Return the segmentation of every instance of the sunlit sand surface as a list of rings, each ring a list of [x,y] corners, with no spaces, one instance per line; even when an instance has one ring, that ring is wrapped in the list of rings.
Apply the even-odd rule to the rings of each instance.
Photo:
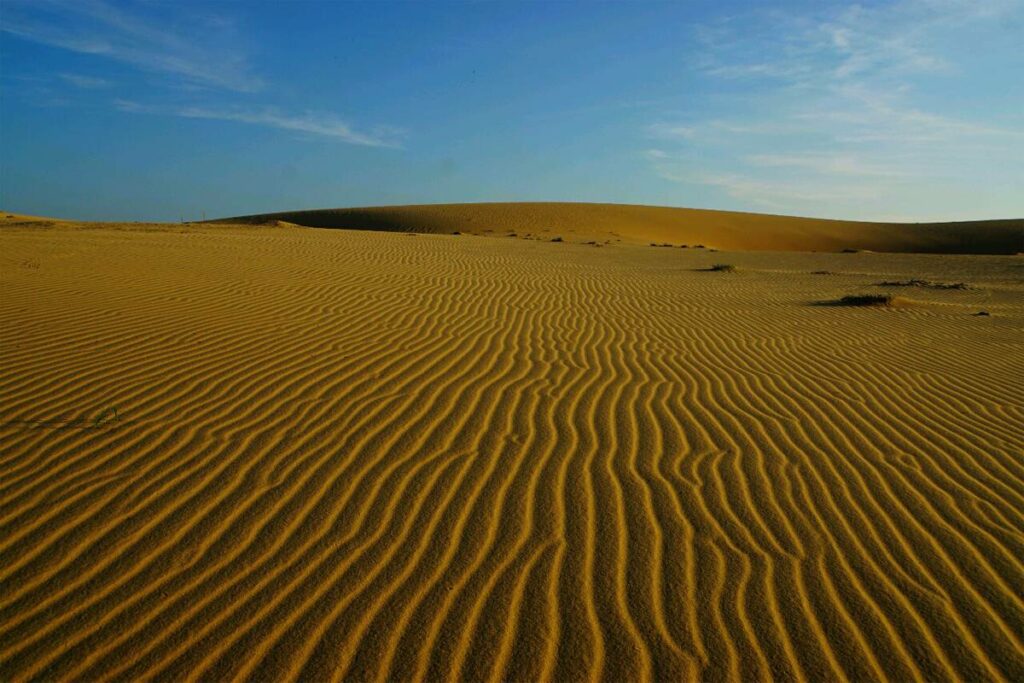
[[[710,249],[649,247],[635,230],[619,243],[607,229],[531,228],[518,237],[397,233],[291,227],[82,225],[7,219],[0,241],[0,680],[510,680],[1024,680],[1024,258],[1011,255],[837,253],[839,248],[876,248],[853,239],[820,243],[829,253],[746,251],[695,233]],[[846,295],[894,294],[899,306],[830,306]],[[967,284],[969,288],[879,287],[878,282],[914,280]],[[667,229],[659,238],[679,243],[691,238]]]

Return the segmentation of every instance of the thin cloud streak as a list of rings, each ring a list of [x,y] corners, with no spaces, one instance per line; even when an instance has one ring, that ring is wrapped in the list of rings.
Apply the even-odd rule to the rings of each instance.
[[[753,85],[741,98],[732,96],[739,109],[729,115],[703,119],[665,120],[647,127],[646,135],[663,141],[661,156],[645,155],[657,176],[674,182],[718,187],[731,196],[785,211],[837,212],[845,206],[857,213],[872,212],[861,200],[874,199],[872,207],[887,206],[894,212],[907,212],[899,197],[909,194],[924,196],[940,187],[998,186],[1016,175],[1024,183],[1024,115],[1002,112],[1002,119],[984,120],[982,111],[967,118],[933,111],[919,95],[931,92],[935,80],[964,78],[955,50],[950,49],[949,37],[1024,20],[1024,2],[1017,0],[903,0],[888,4],[819,11],[811,16],[766,12],[729,19],[696,31],[705,53],[698,70],[713,83],[719,80],[727,92],[735,92],[734,80]],[[692,173],[693,164],[714,159],[715,173]]]
[[[874,166],[852,156],[818,154],[794,155],[772,154],[746,156],[746,161],[756,166],[771,167],[786,167],[809,170],[822,174],[829,175],[879,177],[904,177],[909,174],[894,169],[880,166]]]
[[[103,0],[37,0],[22,2],[11,0],[0,28],[4,32],[31,41],[74,52],[108,58],[162,77],[149,84],[193,92],[218,91],[222,102],[226,93],[251,93],[264,90],[264,81],[252,72],[234,23],[229,16],[197,14],[194,7],[185,11],[169,5],[131,5],[117,7]],[[287,113],[273,107],[261,107],[248,104],[171,106],[146,104],[135,101],[115,100],[114,106],[122,112],[156,114],[187,118],[229,121],[303,133],[368,147],[399,147],[404,130],[385,126],[357,129],[341,117],[327,112]],[[56,76],[69,85],[86,90],[113,86],[108,80],[71,73],[61,73]]]
[[[673,169],[667,166],[661,166],[657,171],[658,176],[666,180],[683,183],[694,183],[721,188],[730,196],[736,199],[754,202],[762,206],[778,210],[790,210],[793,202],[841,202],[877,200],[879,192],[871,186],[846,184],[838,186],[827,183],[791,183],[757,179],[741,174],[690,173]]]
[[[301,114],[287,114],[274,109],[218,108],[199,106],[170,107],[147,105],[125,100],[116,100],[115,105],[119,110],[128,113],[165,115],[185,118],[230,121],[294,131],[335,139],[349,144],[374,147],[400,148],[399,139],[404,133],[400,128],[377,127],[368,132],[358,131],[347,122],[332,114],[319,112],[308,112]]]
[[[216,27],[208,26],[197,20],[187,33],[121,9],[100,0],[39,0],[20,2],[9,0],[5,5],[5,14],[0,30],[23,39],[79,53],[101,56],[187,83],[239,92],[254,92],[263,88],[263,80],[251,73],[244,51],[231,43],[232,28],[221,20]]]
[[[81,89],[100,89],[112,87],[113,83],[106,79],[81,75],[80,74],[62,73],[58,75],[61,80]]]

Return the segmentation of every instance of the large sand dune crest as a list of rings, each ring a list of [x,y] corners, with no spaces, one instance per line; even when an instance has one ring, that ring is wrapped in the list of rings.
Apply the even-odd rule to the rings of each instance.
[[[357,229],[396,232],[441,233],[463,232],[480,234],[512,232],[550,238],[554,236],[579,239],[620,239],[637,242],[650,241],[705,245],[734,250],[777,250],[832,251],[856,249],[892,252],[1010,254],[1024,251],[1024,219],[907,224],[899,223],[842,221],[748,213],[634,205],[573,203],[530,203],[526,202],[397,206],[296,211],[223,219],[227,223],[262,223],[281,221],[311,227]]]
[[[447,236],[228,226],[85,228],[15,226],[0,233],[0,679],[33,680],[1024,680],[1024,262],[1015,256],[733,253]],[[914,289],[900,309],[814,306],[895,277],[969,281],[967,290]],[[735,273],[708,272],[714,262],[736,264]]]

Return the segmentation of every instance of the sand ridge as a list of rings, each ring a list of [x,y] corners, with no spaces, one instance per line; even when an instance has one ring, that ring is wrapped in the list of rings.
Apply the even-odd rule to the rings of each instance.
[[[937,223],[904,223],[844,221],[713,210],[636,205],[557,202],[514,202],[417,205],[313,210],[263,214],[223,219],[224,223],[266,224],[281,221],[311,227],[357,229],[392,232],[497,234],[508,233],[540,239],[562,238],[567,241],[608,240],[614,242],[687,244],[738,250],[838,251],[845,249],[893,252],[1011,254],[1024,252],[1024,219],[990,220]]]
[[[726,252],[441,235],[227,226],[103,227],[13,226],[0,233],[0,557],[0,678],[16,680],[640,680],[1021,680],[1024,676],[1024,264],[1020,257]],[[879,309],[814,305],[850,294],[887,292],[877,282],[914,279],[970,282],[971,289],[901,291],[908,305]],[[735,264],[736,272],[708,272],[714,263]]]

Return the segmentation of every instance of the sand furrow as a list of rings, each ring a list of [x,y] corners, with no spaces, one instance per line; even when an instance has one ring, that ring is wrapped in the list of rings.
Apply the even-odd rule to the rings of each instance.
[[[0,554],[0,678],[15,680],[762,680],[1015,680],[1024,677],[1024,370],[1018,257],[672,251],[616,243],[606,247],[502,238],[226,227],[185,230],[21,229],[0,233],[6,257],[41,267],[0,269]],[[908,291],[909,306],[887,310],[813,305],[894,277],[969,280],[970,291]],[[704,271],[714,262],[737,263],[734,274]],[[968,315],[980,305],[996,313],[985,319]],[[118,411],[91,425],[108,405]]]

